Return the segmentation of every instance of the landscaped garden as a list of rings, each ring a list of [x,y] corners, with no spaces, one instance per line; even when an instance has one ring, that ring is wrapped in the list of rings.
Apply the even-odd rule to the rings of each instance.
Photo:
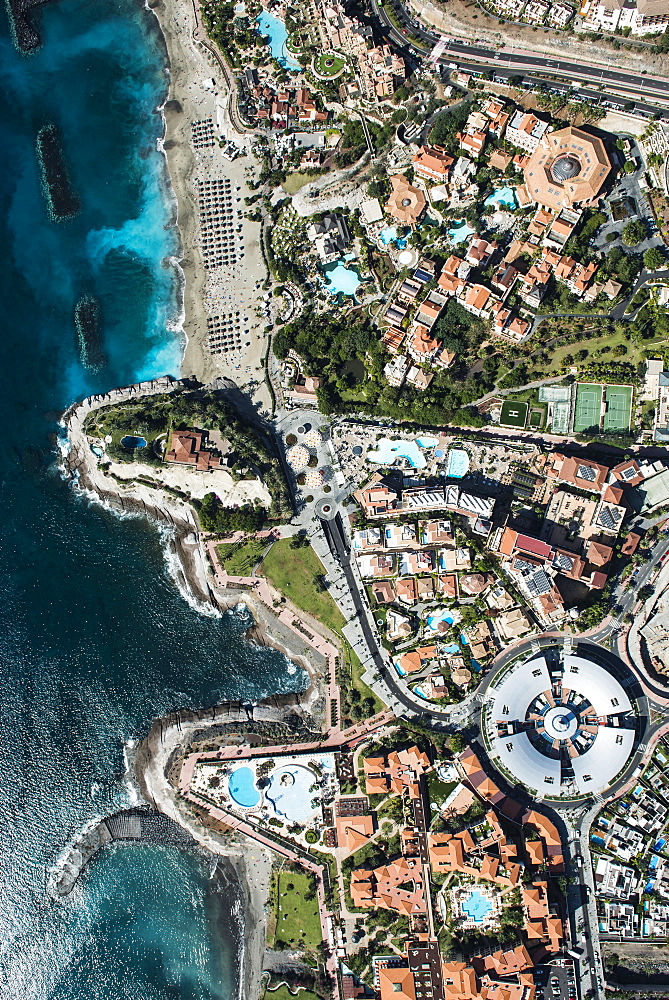
[[[217,553],[228,574],[232,576],[249,576],[252,572],[254,567],[261,559],[264,551],[268,544],[266,539],[251,538],[235,543],[221,544],[217,546]]]
[[[333,79],[341,73],[345,65],[345,58],[332,51],[320,53],[314,60],[313,65],[315,73],[320,76]]]

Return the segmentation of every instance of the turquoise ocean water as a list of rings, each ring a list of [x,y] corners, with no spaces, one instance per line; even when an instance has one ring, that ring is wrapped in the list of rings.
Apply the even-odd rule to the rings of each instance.
[[[65,0],[46,5],[39,16],[43,47],[28,58],[15,51],[4,9],[0,15],[0,217],[2,333],[0,384],[0,990],[4,1000],[214,1000],[236,996],[240,933],[234,888],[221,888],[207,859],[163,847],[126,847],[100,854],[64,903],[48,903],[44,891],[47,873],[66,843],[84,824],[132,801],[124,780],[124,743],[145,733],[153,717],[182,706],[210,705],[225,697],[257,698],[303,685],[282,655],[244,643],[245,621],[232,614],[219,619],[198,615],[179,595],[167,570],[159,531],[142,519],[121,519],[73,495],[56,473],[50,437],[56,429],[53,415],[84,394],[167,372],[178,374],[180,355],[178,273],[168,260],[179,252],[162,157],[155,148],[163,126],[157,110],[166,92],[165,51],[153,15],[131,0]],[[50,122],[61,128],[67,165],[83,210],[68,223],[48,219],[35,152],[36,132]],[[107,366],[93,376],[80,365],[73,319],[75,301],[88,292],[101,298]]]

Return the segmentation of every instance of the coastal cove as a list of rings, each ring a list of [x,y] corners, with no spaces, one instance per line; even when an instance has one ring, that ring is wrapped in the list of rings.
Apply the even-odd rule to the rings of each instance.
[[[166,96],[165,49],[154,15],[135,2],[64,2],[38,10],[42,47],[28,58],[16,53],[5,16],[0,31],[6,108],[0,146],[0,223],[7,256],[0,278],[5,314],[5,354],[1,393],[3,509],[0,518],[0,565],[2,569],[2,808],[2,941],[0,984],[10,1000],[120,997],[203,1000],[232,997],[237,990],[243,907],[230,871],[219,872],[209,855],[158,844],[114,847],[93,860],[66,901],[50,903],[46,892],[50,870],[81,829],[135,802],[136,792],[127,782],[124,746],[147,732],[155,718],[179,709],[209,707],[228,699],[258,701],[270,693],[300,690],[305,680],[280,651],[246,642],[250,615],[202,616],[179,594],[165,547],[169,535],[144,517],[123,516],[74,492],[55,468],[53,437],[58,431],[55,414],[88,393],[179,370],[182,348],[180,316],[179,242],[163,155],[156,148],[164,128],[159,108]],[[78,215],[59,224],[48,218],[35,149],[37,131],[50,121],[59,127],[70,179],[82,205]],[[88,293],[100,299],[105,366],[95,373],[82,366],[74,319],[76,301]]]

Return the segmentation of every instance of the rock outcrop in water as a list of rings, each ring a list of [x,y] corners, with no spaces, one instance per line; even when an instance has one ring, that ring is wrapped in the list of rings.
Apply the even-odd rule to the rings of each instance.
[[[39,47],[41,40],[35,24],[35,20],[32,14],[34,9],[43,5],[48,0],[7,0],[7,7],[10,18],[12,31],[17,45],[22,52],[29,52]]]
[[[71,183],[67,169],[60,130],[55,125],[51,124],[40,129],[37,138],[37,154],[42,176],[44,190],[51,218],[55,221],[65,221],[77,215],[81,208],[81,202]]]
[[[92,371],[98,371],[106,364],[106,359],[102,345],[102,334],[101,309],[99,300],[95,296],[87,295],[79,299],[75,307],[75,326],[77,331],[79,351],[82,366]]]

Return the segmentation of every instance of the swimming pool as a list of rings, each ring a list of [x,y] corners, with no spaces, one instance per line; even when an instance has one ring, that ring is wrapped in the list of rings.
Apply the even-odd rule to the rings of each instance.
[[[257,19],[257,34],[269,36],[269,46],[271,54],[284,69],[296,71],[301,69],[299,62],[291,56],[286,48],[286,43],[288,36],[284,21],[263,9]]]
[[[660,851],[662,850],[666,843],[666,839],[662,838],[657,840],[653,848],[653,850]]]
[[[341,294],[349,296],[355,296],[357,289],[361,283],[359,275],[355,268],[348,266],[344,259],[323,267],[325,278],[325,288],[333,295],[337,295]]]
[[[429,700],[427,695],[421,687],[420,685],[416,685],[412,690],[422,698],[426,700]]]
[[[461,449],[452,448],[448,454],[447,476],[453,478],[462,478],[469,471],[469,457],[467,452]]]
[[[406,458],[412,468],[421,469],[425,467],[426,463],[417,443],[412,441],[394,440],[383,438],[378,441],[376,450],[367,452],[367,459],[376,464],[391,465],[400,457]]]
[[[439,439],[429,436],[424,437],[416,438],[416,442],[419,447],[426,449],[430,448],[434,448],[439,443]]]
[[[452,643],[441,647],[445,653],[450,654],[455,654],[460,652],[460,645],[457,643]]]
[[[475,923],[479,924],[483,923],[492,910],[492,902],[479,890],[472,890],[461,904],[463,912]]]
[[[380,231],[379,236],[380,241],[384,246],[388,246],[391,243],[395,243],[399,249],[404,249],[407,245],[407,238],[398,237],[397,227],[391,226]]]
[[[474,234],[475,230],[464,219],[462,222],[456,223],[447,231],[448,236],[452,243],[457,244],[465,241],[470,236]]]
[[[435,632],[440,631],[438,627],[440,623],[445,622],[452,626],[454,620],[452,615],[445,609],[441,609],[427,616],[426,620],[427,628],[431,631]]]
[[[146,438],[139,436],[125,435],[120,442],[121,446],[129,450],[133,449],[146,447],[147,443]]]
[[[400,666],[399,660],[394,660],[394,665],[397,672],[400,677],[403,677],[407,675],[407,672]]]
[[[252,808],[259,803],[261,796],[255,784],[255,776],[253,770],[247,766],[243,766],[236,769],[229,775],[228,782],[228,792],[235,803],[245,808]]]
[[[513,210],[517,207],[517,203],[514,189],[508,186],[499,189],[495,189],[491,195],[485,200],[484,205],[488,206],[495,205],[500,208],[505,207]]]
[[[315,774],[310,768],[296,764],[290,764],[278,768],[271,773],[268,786],[265,791],[265,797],[272,805],[276,814],[294,822],[304,822],[314,814],[315,808],[311,802],[316,793],[309,790],[317,779]]]

